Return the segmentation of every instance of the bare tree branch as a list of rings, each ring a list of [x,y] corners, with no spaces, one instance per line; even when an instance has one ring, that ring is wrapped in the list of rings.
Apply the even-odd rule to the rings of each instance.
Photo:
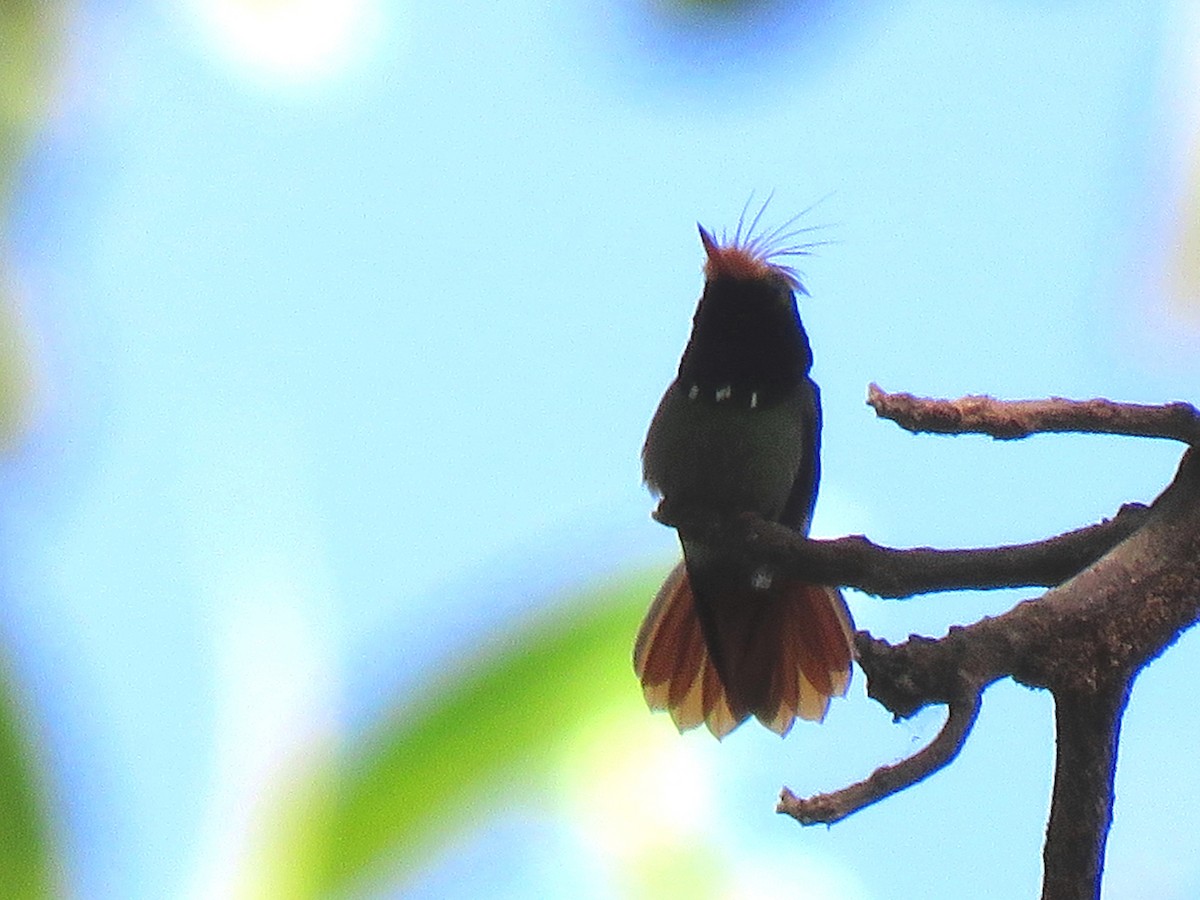
[[[835,792],[801,799],[786,787],[782,790],[776,811],[791,816],[804,825],[831,824],[880,800],[913,785],[949,764],[961,749],[978,715],[981,697],[981,688],[966,689],[961,697],[949,702],[947,719],[938,735],[922,750],[898,763],[878,768],[865,780]]]
[[[1040,585],[1051,589],[1001,615],[951,629],[940,639],[915,636],[895,647],[862,631],[856,637],[857,661],[866,675],[869,695],[902,719],[931,704],[946,704],[950,711],[941,733],[919,753],[842,790],[803,799],[784,788],[777,809],[805,824],[833,822],[917,782],[953,761],[977,718],[982,690],[1004,676],[1052,692],[1055,700],[1057,740],[1054,792],[1044,851],[1043,900],[1097,900],[1111,815],[1113,781],[1121,720],[1136,673],[1200,619],[1200,451],[1187,450],[1174,479],[1150,507],[1127,505],[1111,520],[1031,544],[971,550],[893,549],[875,545],[860,535],[831,541],[809,541],[779,525],[748,516],[724,521],[703,510],[658,509],[658,520],[725,552],[733,562],[752,567],[766,564],[826,584],[850,585],[881,596],[905,596],[934,590]],[[884,393],[872,384],[869,403],[883,416],[914,432],[981,433],[1005,440],[1051,430],[1169,438],[1200,446],[1200,414],[1189,404],[1142,406],[1099,400],[998,401],[980,396],[947,401]]]
[[[1114,781],[1120,720],[1128,699],[1131,681],[1118,679],[1094,693],[1080,695],[1065,691],[1055,692],[1056,752],[1054,787],[1043,857],[1043,900],[1088,900],[1099,897],[1106,840],[1112,818]]]
[[[952,434],[979,433],[1003,440],[1023,438],[1035,433],[1066,432],[1111,434],[1172,439],[1192,444],[1200,443],[1200,415],[1192,405],[1180,402],[1162,405],[1123,404],[1101,399],[1078,401],[1056,398],[1046,400],[1002,401],[986,396],[968,396],[952,400],[921,398],[905,393],[887,393],[872,383],[868,389],[868,403],[880,417],[889,419],[910,432]]]
[[[783,526],[750,516],[728,521],[702,511],[669,509],[664,502],[654,514],[658,521],[720,548],[746,563],[771,564],[786,572],[801,573],[817,582],[853,587],[876,596],[898,598],[934,591],[1056,585],[1088,566],[1141,527],[1149,510],[1141,504],[1124,505],[1114,518],[1039,542],[980,549],[942,550],[927,548],[897,549],[874,544],[862,535],[829,540],[810,540]]]

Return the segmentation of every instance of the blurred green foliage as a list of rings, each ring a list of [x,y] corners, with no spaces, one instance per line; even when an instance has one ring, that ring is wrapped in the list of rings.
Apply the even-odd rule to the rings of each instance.
[[[0,5],[0,445],[10,447],[24,424],[30,386],[27,346],[13,310],[10,271],[2,241],[8,232],[9,207],[25,153],[47,110],[63,21],[64,6],[49,0],[5,0]],[[37,735],[7,667],[0,668],[0,893],[10,898],[47,898],[64,894],[41,772]]]
[[[642,702],[630,661],[633,635],[661,576],[641,576],[578,600],[539,624],[501,636],[473,659],[465,659],[415,702],[402,704],[364,737],[318,761],[308,760],[279,796],[279,804],[269,819],[251,895],[264,898],[345,896],[364,884],[399,879],[420,869],[444,842],[514,798],[535,802],[549,798],[566,746],[584,727],[623,705]]]
[[[57,857],[51,839],[51,827],[41,779],[41,767],[34,755],[33,730],[23,704],[16,697],[9,674],[5,668],[0,684],[0,895],[9,898],[45,898],[59,896],[63,893],[55,863]]]
[[[5,244],[9,228],[10,205],[20,176],[22,162],[38,129],[43,123],[53,95],[67,10],[65,4],[48,0],[3,0],[0,4],[0,449],[11,449],[27,423],[31,403],[32,383],[29,349],[14,302],[12,273]]]
[[[57,66],[65,15],[63,4],[47,0],[5,0],[0,5],[0,208],[7,211],[22,159],[29,142],[49,108]]]

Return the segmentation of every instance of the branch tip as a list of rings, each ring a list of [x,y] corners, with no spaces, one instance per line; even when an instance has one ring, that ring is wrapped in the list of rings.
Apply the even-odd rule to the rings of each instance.
[[[948,716],[938,735],[923,749],[896,764],[880,767],[864,780],[840,790],[807,798],[800,798],[787,788],[783,788],[777,806],[777,813],[789,815],[803,825],[832,824],[868,806],[917,783],[949,764],[958,755],[978,716],[982,686],[964,687],[962,693],[948,703]]]
[[[913,433],[962,434],[973,433],[987,435],[999,440],[1020,439],[1036,433],[1094,433],[1171,439],[1194,445],[1200,444],[1200,412],[1191,404],[1180,402],[1157,405],[1120,403],[1103,399],[1075,400],[1055,397],[1039,400],[1002,401],[985,395],[967,395],[954,400],[919,397],[909,393],[888,393],[873,383],[869,386],[867,403],[882,417]]]

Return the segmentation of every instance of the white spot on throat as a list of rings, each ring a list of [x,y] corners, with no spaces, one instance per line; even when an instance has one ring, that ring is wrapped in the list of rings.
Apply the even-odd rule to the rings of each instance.
[[[693,384],[690,388],[688,392],[688,400],[694,400],[698,397],[699,393],[699,387],[697,384]]]
[[[716,401],[719,402],[728,399],[732,396],[732,385],[725,385],[717,390],[715,396]]]
[[[773,573],[765,567],[760,567],[754,571],[751,577],[751,585],[754,590],[763,591],[769,590],[773,582]]]
[[[756,409],[758,402],[758,396],[757,392],[752,392],[749,405],[751,409]]]

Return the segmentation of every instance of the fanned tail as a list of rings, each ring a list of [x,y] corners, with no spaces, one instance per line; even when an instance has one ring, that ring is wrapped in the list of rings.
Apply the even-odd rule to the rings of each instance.
[[[839,590],[787,579],[765,591],[746,587],[698,602],[683,563],[674,569],[660,589],[639,632],[634,651],[634,666],[650,708],[667,710],[680,732],[704,724],[720,739],[752,715],[778,734],[786,734],[797,717],[817,721],[824,718],[831,697],[844,695],[849,685],[853,655],[853,625]]]

